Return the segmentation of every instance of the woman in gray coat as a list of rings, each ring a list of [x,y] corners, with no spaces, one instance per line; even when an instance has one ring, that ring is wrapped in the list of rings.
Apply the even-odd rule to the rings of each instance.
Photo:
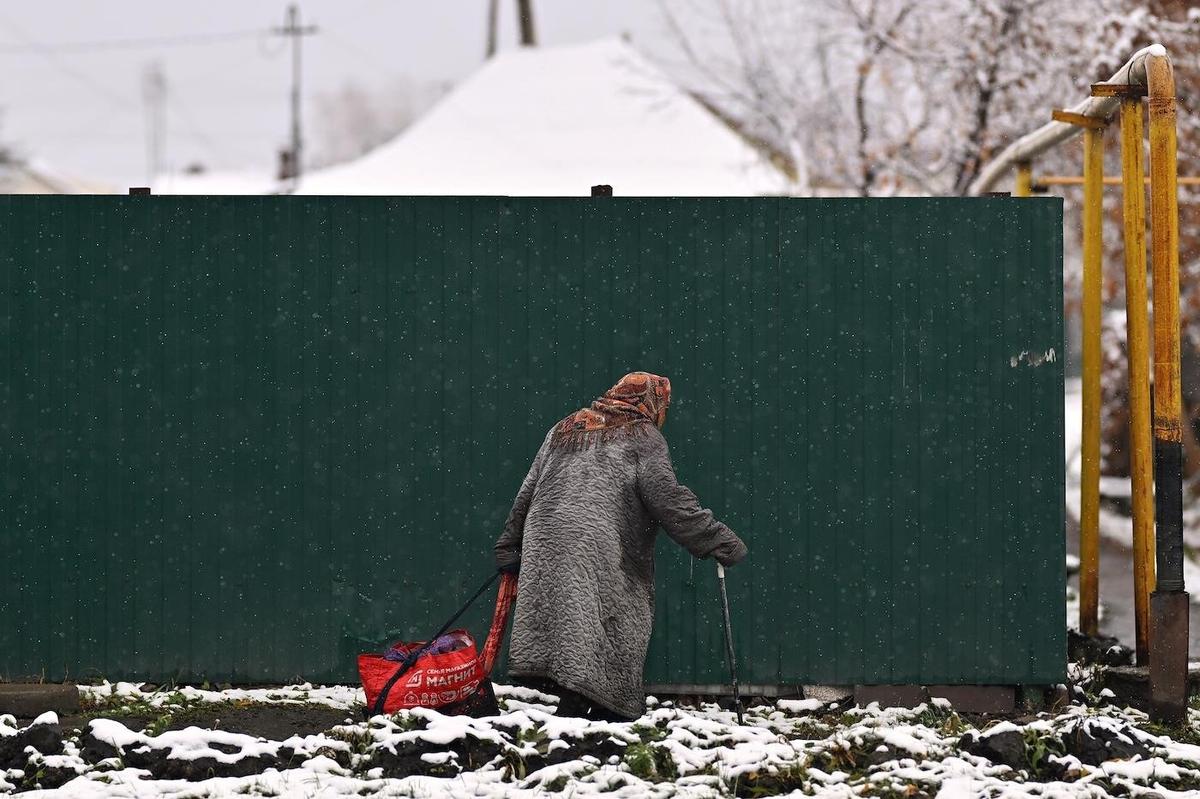
[[[701,506],[695,494],[677,482],[661,430],[670,400],[670,383],[665,377],[634,371],[593,403],[563,419],[550,429],[518,493],[503,532],[495,546],[497,565],[503,571],[521,571],[509,655],[509,674],[518,680],[561,695],[560,712],[597,717],[637,718],[644,712],[643,668],[654,615],[654,546],[658,526],[697,558],[712,557],[727,567],[741,560],[748,550],[739,537]]]

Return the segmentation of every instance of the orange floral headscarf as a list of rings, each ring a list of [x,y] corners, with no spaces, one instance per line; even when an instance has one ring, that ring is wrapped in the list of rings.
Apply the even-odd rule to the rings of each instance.
[[[554,431],[554,441],[561,444],[582,445],[604,436],[589,435],[625,429],[632,432],[647,421],[661,428],[664,423],[671,396],[670,382],[668,378],[644,372],[633,372],[624,376],[618,383],[587,407],[579,410],[560,421]]]

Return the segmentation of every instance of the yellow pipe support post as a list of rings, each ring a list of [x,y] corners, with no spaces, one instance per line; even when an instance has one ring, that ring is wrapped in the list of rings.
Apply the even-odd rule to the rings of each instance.
[[[1101,354],[1102,221],[1104,140],[1102,128],[1089,128],[1084,131],[1083,272],[1082,304],[1083,370],[1082,389],[1080,556],[1080,629],[1086,636],[1098,636],[1099,564],[1099,521]]]
[[[1151,198],[1151,241],[1154,305],[1154,469],[1157,528],[1157,584],[1151,599],[1150,672],[1151,710],[1161,721],[1183,721],[1187,709],[1188,603],[1183,574],[1182,507],[1182,474],[1179,291],[1179,242],[1177,194],[1177,147],[1175,87],[1171,62],[1165,55],[1150,55],[1146,60],[1149,115]]]
[[[1143,160],[1143,112],[1140,97],[1125,95],[1120,102],[1126,294],[1130,421],[1129,425],[1133,527],[1136,658],[1138,665],[1147,665],[1149,648],[1149,595],[1154,583],[1154,520],[1151,451],[1150,391],[1145,224],[1145,198]]]
[[[1030,161],[1022,162],[1017,165],[1013,196],[1018,197],[1030,197],[1032,194],[1032,165]]]

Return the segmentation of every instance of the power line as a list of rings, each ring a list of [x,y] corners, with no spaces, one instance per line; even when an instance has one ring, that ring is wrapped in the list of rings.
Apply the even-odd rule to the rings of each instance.
[[[206,85],[212,77],[242,70],[247,65],[260,59],[274,59],[286,50],[287,42],[281,41],[278,48],[273,50],[265,46],[273,35],[271,31],[265,29],[258,38],[256,52],[244,57],[220,61],[214,68],[173,81],[173,85],[180,86]]]
[[[44,43],[30,42],[20,35],[21,43],[0,43],[0,54],[55,53],[82,53],[129,49],[141,49],[168,46],[186,46],[211,44],[257,37],[265,32],[261,29],[236,31],[162,36],[154,37]]]
[[[394,65],[384,63],[382,60],[370,54],[360,46],[341,36],[326,26],[321,31],[327,41],[331,42],[346,53],[360,60],[362,64],[369,67],[373,70],[394,77],[403,77],[402,73],[396,69]]]
[[[29,53],[38,55],[59,71],[120,108],[127,110],[137,110],[138,104],[131,99],[96,81],[88,72],[77,69],[63,60],[55,47],[38,42],[26,34],[22,28],[4,15],[0,14],[0,26],[7,30],[12,37],[20,41]],[[187,129],[179,131],[163,124],[160,132],[164,138],[170,134],[184,137],[199,143],[217,157],[222,157],[224,148],[216,140],[205,132],[191,113],[182,104],[178,94],[171,94],[168,101],[177,112],[176,118],[183,122]],[[237,33],[238,37],[247,36],[261,37],[268,32],[261,30]],[[212,41],[213,35],[201,35],[186,37],[197,44],[202,37]],[[95,137],[96,132],[93,125],[88,125],[89,136]],[[151,40],[119,40],[127,43],[133,42],[145,43]],[[112,112],[106,109],[104,117]],[[183,37],[172,37],[177,40]]]
[[[198,143],[219,159],[228,160],[230,152],[236,153],[236,160],[245,160],[250,154],[234,138],[231,149],[229,139],[218,139],[207,132],[178,93],[172,93],[169,97],[168,103],[175,112],[174,117],[184,125],[184,129],[169,128],[171,134],[189,138]]]
[[[5,16],[0,15],[0,24],[29,48],[31,52],[38,54],[62,73],[121,107],[127,109],[136,108],[136,104],[127,97],[122,95],[99,83],[86,73],[78,70],[61,60],[54,52],[32,39],[18,26]]]

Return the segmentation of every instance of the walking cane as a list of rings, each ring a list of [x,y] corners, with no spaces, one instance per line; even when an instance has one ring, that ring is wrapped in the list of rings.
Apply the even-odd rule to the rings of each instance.
[[[740,696],[733,642],[728,598],[727,594],[724,568],[722,564],[717,563],[717,572],[723,615],[727,662],[731,673],[735,712],[739,726],[743,724],[743,711]]]

